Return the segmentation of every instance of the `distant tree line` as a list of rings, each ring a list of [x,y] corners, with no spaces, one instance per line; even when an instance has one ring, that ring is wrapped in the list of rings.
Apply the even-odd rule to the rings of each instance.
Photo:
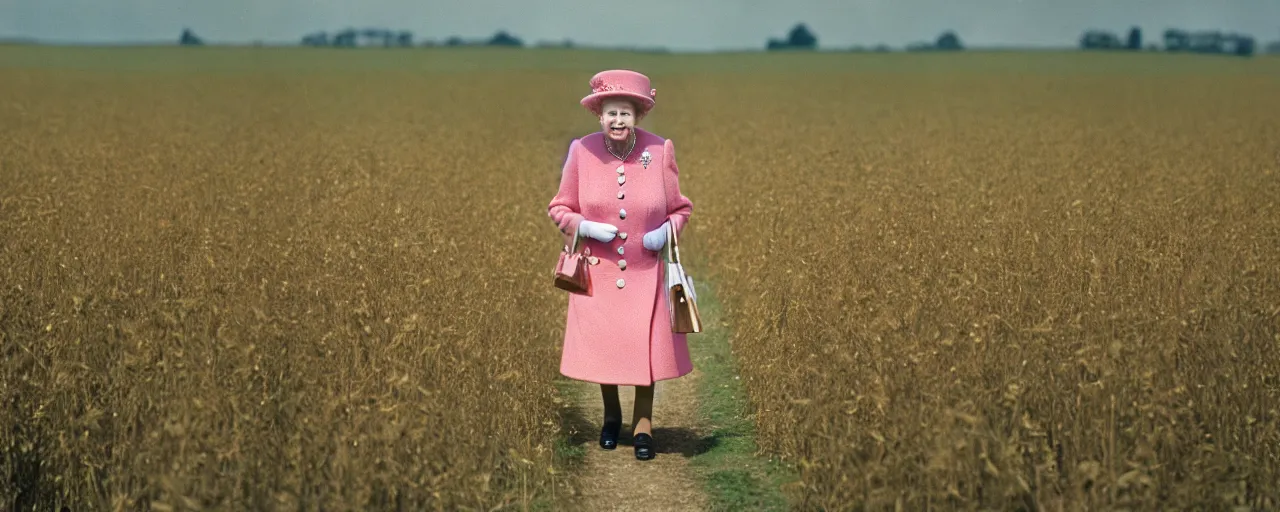
[[[1248,35],[1218,31],[1190,31],[1179,29],[1168,29],[1163,34],[1163,47],[1152,42],[1144,46],[1142,30],[1136,26],[1131,28],[1125,38],[1111,32],[1100,30],[1088,30],[1080,37],[1079,46],[1085,50],[1160,51],[1251,56],[1257,51],[1257,44],[1254,38]],[[764,49],[771,51],[796,50],[815,50],[818,46],[818,38],[806,24],[800,23],[792,28],[785,39],[769,38]],[[905,51],[956,51],[966,49],[956,32],[949,30],[944,32],[931,42],[916,42],[906,45]],[[1280,53],[1280,40],[1265,46],[1266,53]],[[874,51],[892,51],[888,46],[882,44],[874,47]],[[866,51],[866,47],[854,46],[853,51]]]
[[[446,46],[493,46],[522,47],[526,44],[519,38],[512,35],[505,31],[499,31],[491,37],[480,40],[467,40],[457,36],[451,37],[442,42],[430,41],[415,41],[413,32],[405,30],[396,31],[382,28],[367,28],[363,29],[348,28],[332,33],[321,31],[305,35],[301,41],[302,46],[351,48],[360,47],[383,47]]]
[[[1254,54],[1256,45],[1254,37],[1246,35],[1216,31],[1201,31],[1195,32],[1179,29],[1168,29],[1163,34],[1163,50],[1169,52],[1182,52],[1250,56]],[[1144,48],[1142,30],[1135,26],[1130,28],[1126,39],[1122,41],[1117,35],[1111,32],[1096,29],[1087,31],[1081,36],[1080,47],[1084,50],[1097,50],[1158,51],[1162,48],[1155,44],[1148,44]],[[1267,48],[1280,50],[1280,41]]]
[[[532,44],[504,30],[500,30],[490,37],[475,39],[468,39],[458,36],[451,36],[441,41],[433,40],[415,40],[412,32],[373,28],[360,29],[348,28],[334,33],[318,32],[305,35],[301,41],[302,46],[351,48],[360,47],[482,47],[591,48],[593,47],[579,45],[569,39],[557,41],[542,41]],[[630,47],[625,49],[633,51],[657,53],[668,53],[665,48],[657,48]]]
[[[788,32],[788,36],[784,39],[771,38],[766,41],[765,49],[769,51],[804,50],[816,50],[819,39],[805,23],[798,23]],[[947,51],[963,50],[964,46],[959,37],[954,31],[945,31],[932,42],[918,42],[907,45],[906,50],[911,51],[932,51],[936,50]],[[888,45],[880,44],[869,49],[882,52],[892,51]],[[851,49],[857,51],[865,51],[869,48],[856,46]]]
[[[323,31],[308,34],[303,37],[301,43],[304,46],[359,47],[382,47],[386,48],[414,46],[412,31],[378,28],[367,28],[361,29],[347,28],[331,34]]]
[[[1094,29],[1085,31],[1080,38],[1079,47],[1084,50],[1160,51],[1251,56],[1259,49],[1252,36],[1218,31],[1201,31],[1195,32],[1179,29],[1168,29],[1163,34],[1163,47],[1154,43],[1144,44],[1142,30],[1134,25],[1123,39],[1117,33]],[[321,31],[305,35],[301,40],[302,46],[347,48],[362,47],[382,47],[386,48],[424,46],[468,47],[476,46],[527,47],[522,39],[502,30],[487,38],[468,40],[455,35],[439,42],[431,40],[415,41],[412,31],[381,28],[347,28],[333,33]],[[798,23],[789,30],[785,39],[769,38],[764,46],[767,51],[812,50],[818,49],[818,36],[804,23]],[[965,47],[957,33],[948,29],[931,42],[915,42],[905,46],[906,51],[963,51]],[[191,29],[185,28],[179,38],[179,45],[198,46],[206,44]],[[540,48],[587,48],[567,39],[562,41],[543,41],[533,46]],[[880,44],[872,47],[854,46],[848,50],[886,52],[893,51],[888,45]],[[646,52],[667,53],[666,48],[611,48]],[[1262,51],[1280,54],[1280,40],[1267,45]]]

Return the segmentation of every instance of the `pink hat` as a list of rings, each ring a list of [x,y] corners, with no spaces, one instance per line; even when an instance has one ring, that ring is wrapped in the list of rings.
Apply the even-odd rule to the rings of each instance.
[[[607,70],[596,74],[591,80],[592,93],[582,99],[580,103],[594,114],[600,115],[601,104],[606,97],[626,97],[636,100],[640,109],[639,114],[645,114],[655,106],[656,89],[650,89],[650,82],[648,77],[640,73],[628,70]]]

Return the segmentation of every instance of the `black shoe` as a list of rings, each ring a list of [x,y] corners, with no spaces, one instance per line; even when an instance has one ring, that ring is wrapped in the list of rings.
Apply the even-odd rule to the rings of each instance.
[[[620,422],[617,423],[605,422],[601,431],[601,435],[599,443],[602,448],[606,450],[612,450],[616,448],[621,426]]]
[[[635,453],[635,457],[639,460],[649,460],[653,459],[655,455],[652,446],[653,440],[650,434],[643,433],[634,435],[633,444]]]

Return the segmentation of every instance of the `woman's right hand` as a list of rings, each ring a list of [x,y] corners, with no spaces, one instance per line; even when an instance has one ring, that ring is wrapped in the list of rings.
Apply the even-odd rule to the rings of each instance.
[[[603,242],[609,242],[614,239],[618,230],[616,226],[609,224],[585,220],[580,221],[578,229],[580,236],[588,237]]]

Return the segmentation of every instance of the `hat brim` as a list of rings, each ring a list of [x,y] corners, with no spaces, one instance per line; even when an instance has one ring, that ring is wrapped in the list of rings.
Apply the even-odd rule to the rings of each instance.
[[[581,99],[580,104],[596,115],[601,115],[601,106],[604,100],[611,98],[621,97],[636,100],[639,105],[640,114],[647,114],[655,105],[655,100],[648,96],[632,92],[622,91],[605,91],[591,94]]]

